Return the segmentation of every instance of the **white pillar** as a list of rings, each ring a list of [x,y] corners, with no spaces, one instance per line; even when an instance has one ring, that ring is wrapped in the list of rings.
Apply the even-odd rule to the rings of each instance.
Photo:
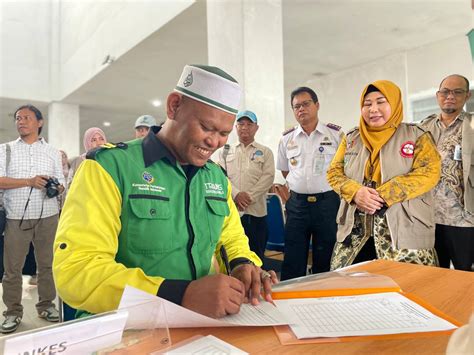
[[[76,105],[53,102],[48,105],[48,115],[47,119],[48,123],[48,131],[49,143],[56,148],[65,151],[69,158],[71,158],[79,155],[81,142],[80,137],[80,123],[79,106]]]
[[[248,1],[243,0],[227,1],[215,1],[209,0],[207,4],[208,48],[208,59],[209,65],[218,66],[236,78],[243,88],[243,98],[241,102],[241,109],[247,109],[255,112],[259,120],[259,130],[256,136],[257,141],[270,147],[276,158],[278,143],[285,128],[284,111],[284,78],[283,55],[282,16],[282,0],[270,0]],[[233,132],[230,141],[236,141],[236,136]]]

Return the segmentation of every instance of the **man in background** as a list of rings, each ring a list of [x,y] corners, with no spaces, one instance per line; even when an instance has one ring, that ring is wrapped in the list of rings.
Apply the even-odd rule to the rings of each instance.
[[[157,125],[156,119],[153,116],[149,115],[143,115],[139,117],[138,117],[135,123],[135,138],[141,138],[145,137],[148,133],[151,127]]]
[[[295,118],[299,125],[285,132],[280,141],[277,162],[277,167],[286,179],[290,189],[290,197],[286,203],[287,221],[285,227],[285,239],[284,260],[282,266],[281,280],[285,280],[306,275],[309,244],[312,236],[312,273],[329,271],[331,256],[336,239],[337,226],[336,217],[340,202],[339,196],[331,188],[326,178],[327,170],[333,158],[341,140],[341,134],[340,127],[334,124],[321,122],[318,117],[319,103],[316,93],[308,87],[301,87],[294,90],[291,94],[291,103]]]
[[[3,301],[6,306],[5,319],[0,328],[1,333],[11,333],[17,329],[23,316],[22,295],[22,269],[31,242],[33,243],[38,275],[38,292],[39,300],[36,306],[39,317],[51,322],[58,322],[59,314],[53,302],[56,296],[55,286],[52,273],[53,245],[58,219],[59,209],[57,197],[64,189],[65,180],[63,175],[60,151],[50,146],[40,135],[44,120],[40,111],[31,104],[19,107],[14,115],[17,129],[20,136],[17,140],[2,145],[0,149],[0,189],[4,189],[4,202],[7,219],[5,233],[4,256]],[[7,169],[5,164],[8,144],[10,151],[10,160]]]
[[[471,271],[474,260],[474,171],[473,167],[474,137],[474,124],[472,114],[464,111],[464,105],[471,95],[469,91],[469,80],[462,75],[450,75],[443,79],[436,94],[438,104],[441,110],[440,114],[433,114],[422,121],[421,126],[432,133],[435,142],[442,159],[441,172],[441,178],[434,190],[436,232],[435,230],[435,246],[441,267],[449,268],[451,261],[455,269]]]
[[[259,127],[256,114],[251,111],[240,111],[236,117],[236,128],[239,142],[232,145],[225,145],[220,155],[220,165],[226,169],[232,188],[232,196],[241,216],[241,221],[249,241],[250,249],[256,253],[263,262],[268,233],[266,217],[267,211],[266,196],[274,181],[275,169],[273,153],[269,148],[256,142],[255,135]]]

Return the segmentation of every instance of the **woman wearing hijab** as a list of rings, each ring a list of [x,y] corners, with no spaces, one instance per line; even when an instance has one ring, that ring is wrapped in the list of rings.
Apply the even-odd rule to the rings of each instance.
[[[105,134],[101,129],[96,127],[92,127],[87,130],[84,134],[83,142],[85,150],[85,153],[77,157],[72,161],[70,166],[69,171],[67,182],[68,188],[70,187],[73,178],[76,172],[83,160],[85,160],[87,152],[103,144],[107,143],[107,140]]]
[[[360,99],[361,115],[359,126],[348,132],[339,147],[327,173],[329,185],[341,196],[341,202],[337,217],[338,228],[336,244],[331,258],[331,270],[372,259],[383,259],[427,265],[439,265],[434,246],[434,220],[431,190],[438,182],[440,175],[440,157],[430,134],[413,124],[402,123],[403,109],[400,89],[391,81],[381,80],[367,85],[363,91]]]

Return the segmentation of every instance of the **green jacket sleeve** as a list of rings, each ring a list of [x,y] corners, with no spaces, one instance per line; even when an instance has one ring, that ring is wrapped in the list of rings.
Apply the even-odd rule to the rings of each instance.
[[[59,223],[54,248],[53,273],[59,296],[68,304],[75,308],[94,313],[109,311],[117,308],[124,288],[127,284],[134,287],[155,295],[164,279],[159,277],[149,277],[139,268],[127,268],[122,264],[116,263],[115,258],[118,248],[118,237],[121,226],[120,218],[122,199],[119,191],[113,180],[100,164],[92,160],[86,160],[80,167],[75,176],[66,200]]]
[[[247,236],[246,235],[241,223],[239,214],[231,195],[231,183],[228,184],[227,201],[230,210],[230,214],[224,220],[221,237],[216,247],[215,256],[219,263],[220,268],[220,272],[224,273],[226,272],[225,267],[220,256],[219,252],[221,245],[225,246],[227,254],[232,267],[232,262],[237,260],[244,259],[251,260],[256,266],[261,266],[262,262],[256,254],[250,250]]]

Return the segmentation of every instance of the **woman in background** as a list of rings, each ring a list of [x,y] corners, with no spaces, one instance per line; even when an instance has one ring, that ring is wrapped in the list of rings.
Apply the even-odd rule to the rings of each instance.
[[[107,140],[105,134],[101,129],[96,127],[92,127],[87,130],[84,134],[83,142],[85,150],[85,153],[79,156],[72,160],[70,165],[69,172],[67,180],[67,187],[69,188],[72,182],[74,176],[77,170],[82,162],[86,157],[87,152],[103,144],[107,143]]]
[[[349,131],[342,141],[328,170],[328,182],[341,198],[341,203],[337,217],[338,228],[337,239],[331,261],[332,270],[366,260],[383,259],[428,265],[439,265],[434,246],[434,220],[431,190],[438,182],[440,175],[440,157],[430,134],[413,124],[402,123],[403,115],[403,108],[400,88],[390,81],[380,80],[367,85],[363,90],[360,101],[361,113],[359,127]]]

